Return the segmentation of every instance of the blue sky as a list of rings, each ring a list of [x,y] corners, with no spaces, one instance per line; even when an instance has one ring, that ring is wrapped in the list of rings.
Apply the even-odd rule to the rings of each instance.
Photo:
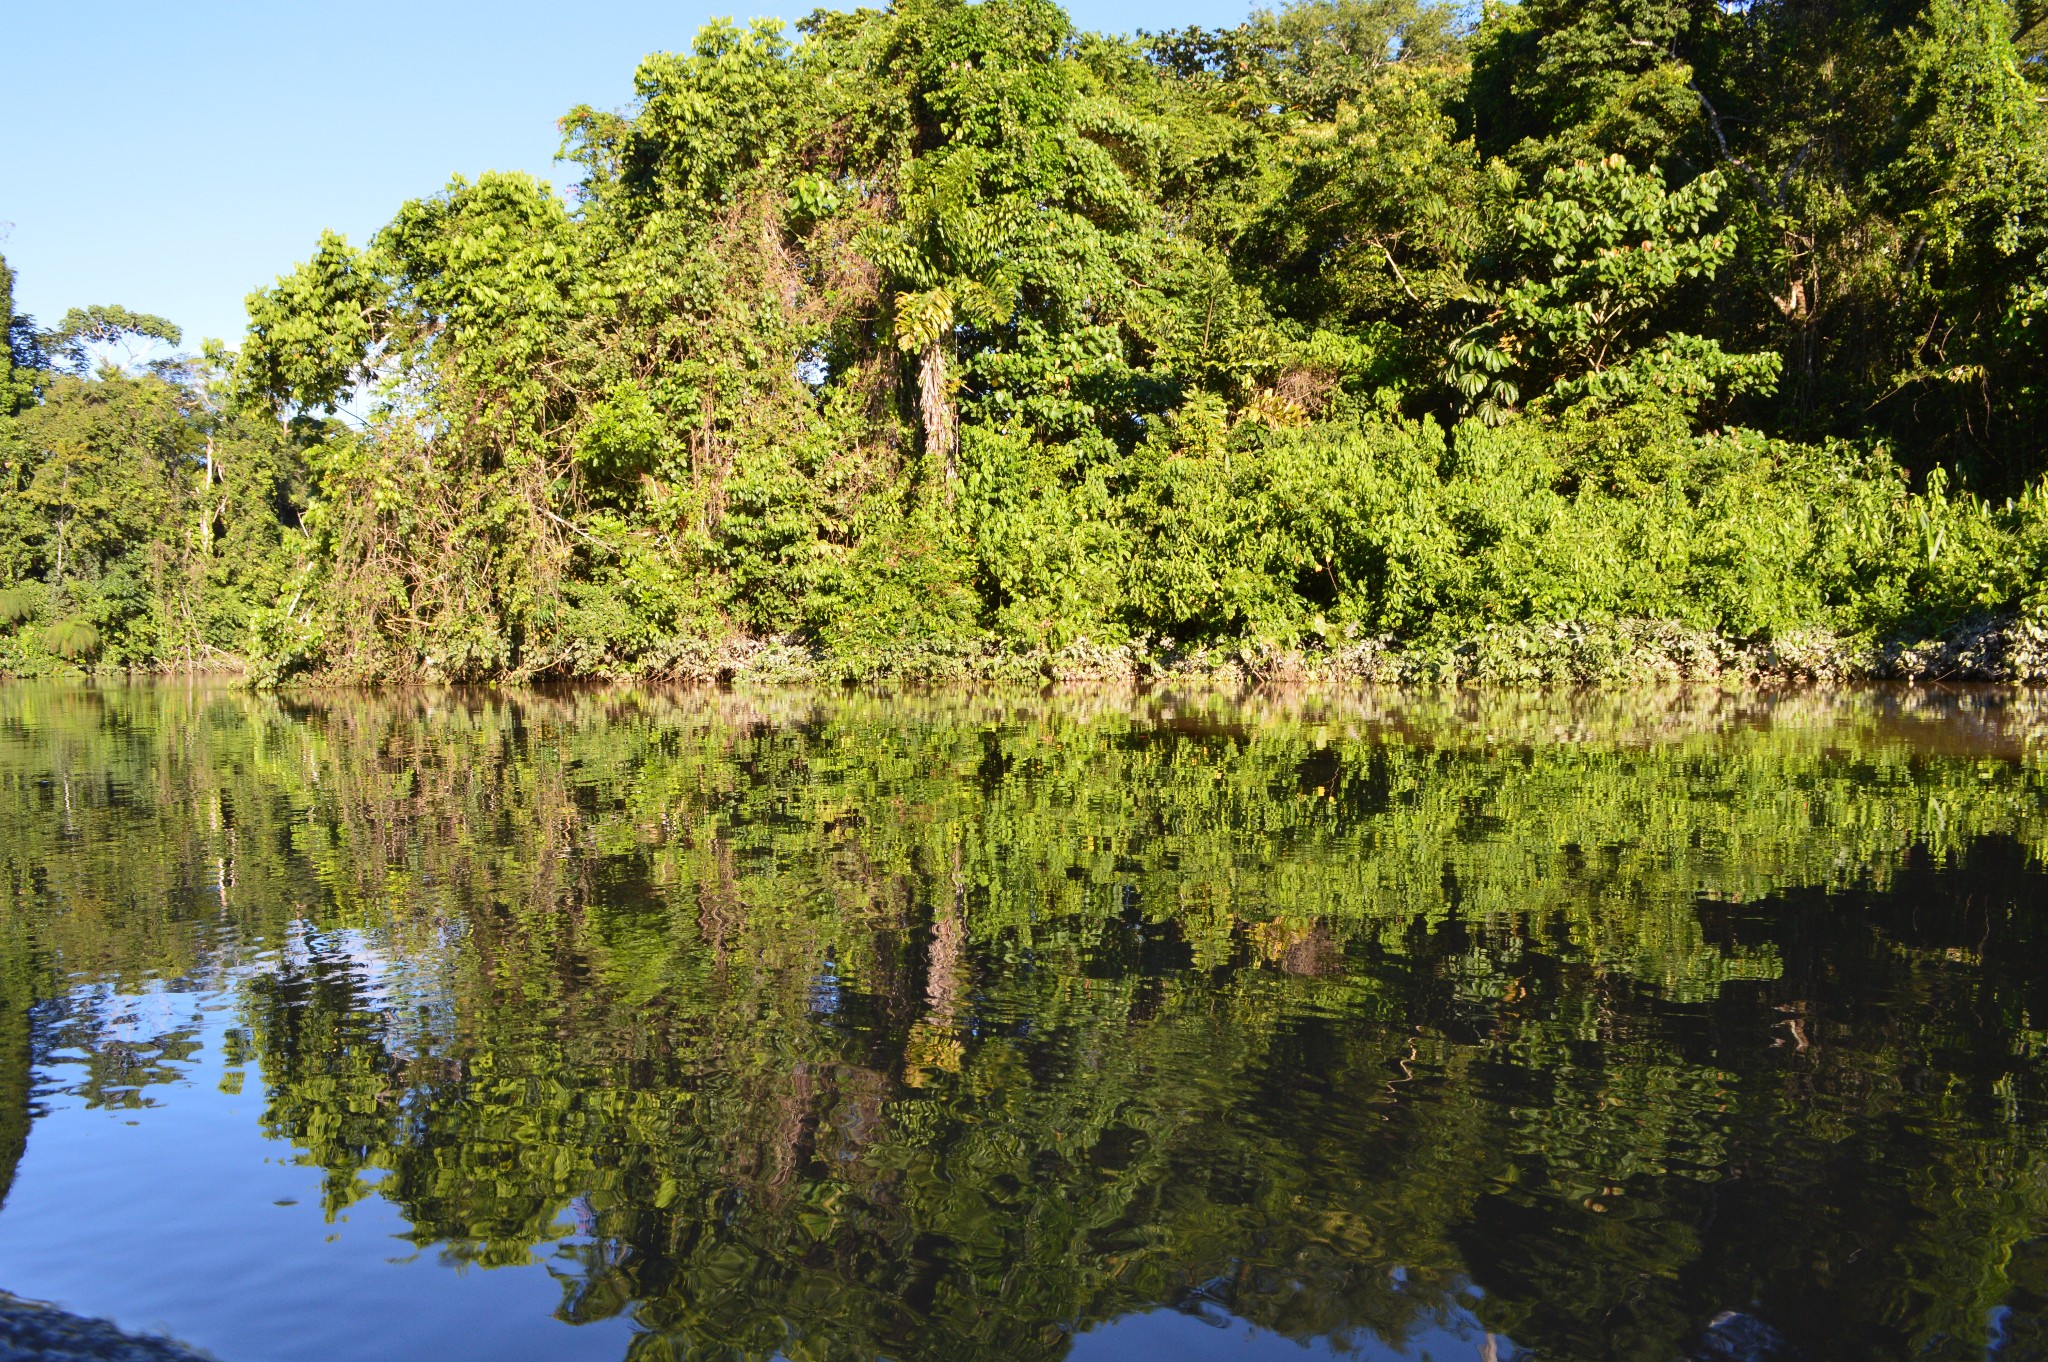
[[[359,243],[405,199],[435,191],[453,174],[519,168],[559,181],[555,119],[578,102],[616,108],[629,100],[633,66],[646,51],[686,48],[697,27],[712,15],[797,17],[812,5],[778,11],[699,3],[369,0],[342,7],[295,0],[197,0],[183,5],[109,0],[77,9],[55,4],[13,6],[5,22],[11,130],[0,143],[0,250],[18,271],[17,306],[51,325],[68,306],[110,302],[164,315],[185,328],[190,347],[204,335],[239,341],[244,295],[306,256],[321,229],[332,226]],[[1111,31],[1235,23],[1250,7],[1246,0],[1084,0],[1069,7],[1079,27]]]

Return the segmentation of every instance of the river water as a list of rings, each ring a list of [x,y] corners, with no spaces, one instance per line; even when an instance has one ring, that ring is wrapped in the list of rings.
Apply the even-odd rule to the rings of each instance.
[[[2000,690],[1609,694],[433,693],[270,699],[223,689],[0,686],[0,1290],[244,1362],[291,1359],[1554,1359],[2022,1358],[2048,1355],[2048,698]]]

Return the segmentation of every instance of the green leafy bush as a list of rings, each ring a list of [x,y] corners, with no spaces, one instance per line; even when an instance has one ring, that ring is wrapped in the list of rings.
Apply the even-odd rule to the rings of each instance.
[[[49,624],[42,630],[42,644],[49,652],[69,662],[78,663],[88,660],[97,655],[101,647],[101,634],[91,623],[80,618],[72,617]]]
[[[12,628],[30,620],[39,612],[42,601],[42,592],[30,585],[24,584],[0,590],[0,627]]]
[[[285,609],[263,607],[250,612],[247,651],[250,681],[259,688],[268,689],[312,670],[323,660],[325,642],[319,627]]]

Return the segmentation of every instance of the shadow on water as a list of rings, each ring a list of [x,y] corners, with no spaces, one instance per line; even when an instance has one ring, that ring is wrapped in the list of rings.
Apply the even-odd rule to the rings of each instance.
[[[26,1142],[29,1124],[31,1053],[29,1033],[29,999],[26,987],[16,988],[4,976],[12,972],[0,964],[0,1209],[4,1205]]]
[[[104,1321],[80,1318],[41,1303],[20,1301],[0,1293],[0,1362],[211,1362],[171,1340],[126,1333]]]
[[[0,1360],[34,1359],[38,1362],[199,1362],[194,1354],[167,1340],[131,1336],[102,1321],[82,1319],[38,1302],[22,1301],[0,1292]],[[23,936],[10,933],[0,956],[0,1211],[4,1207],[26,1144],[31,1118],[33,1060],[30,1019],[34,991],[30,975],[33,957]]]
[[[165,1130],[149,1099],[215,1062],[223,1102],[249,1080],[262,1133],[318,1173],[325,1216],[387,1205],[422,1254],[378,1273],[544,1268],[527,1310],[566,1324],[631,1321],[630,1357],[1021,1359],[1298,1356],[1631,1359],[2040,1357],[2048,1289],[2048,933],[2047,702],[2011,692],[1319,697],[430,694],[281,703],[208,691],[0,689],[0,932],[9,943],[0,1150],[12,1168],[29,1111],[28,1000],[36,1002],[37,1091]],[[222,999],[215,1031],[150,1020],[165,993]],[[259,1250],[321,1271],[315,1235]],[[122,1208],[82,1204],[72,1214],[119,1237]],[[205,1341],[226,1357],[268,1346],[250,1333]]]

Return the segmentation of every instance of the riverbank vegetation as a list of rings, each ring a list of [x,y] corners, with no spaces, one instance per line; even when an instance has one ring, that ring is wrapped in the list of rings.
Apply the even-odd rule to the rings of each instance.
[[[50,330],[15,315],[0,402],[0,665],[11,671],[247,664],[258,679],[517,679],[555,676],[1047,671],[1108,654],[1127,668],[1367,664],[1470,674],[1503,648],[1534,675],[1575,674],[1661,638],[1665,671],[1714,654],[1766,668],[1819,648],[1824,669],[2048,672],[2048,11],[2007,0],[1720,5],[1684,0],[1527,1],[1483,14],[1412,0],[1304,0],[1230,28],[1115,37],[1080,32],[1047,0],[906,0],[890,8],[704,28],[688,51],[647,57],[628,110],[573,109],[561,122],[573,186],[490,172],[406,204],[365,244],[324,235],[306,261],[252,296],[240,349],[114,365],[120,343],[179,341],[171,323],[109,306],[75,310]]]

